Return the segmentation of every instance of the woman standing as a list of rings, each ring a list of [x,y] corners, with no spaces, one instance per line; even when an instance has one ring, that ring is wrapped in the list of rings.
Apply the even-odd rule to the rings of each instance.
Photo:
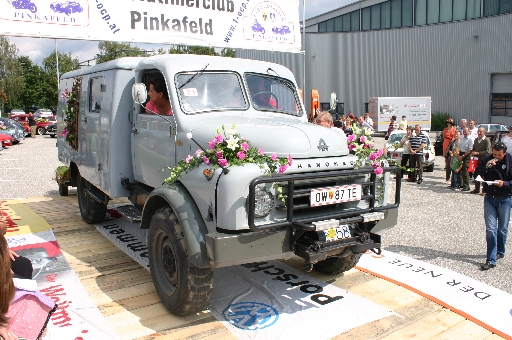
[[[453,140],[455,136],[455,133],[457,130],[454,125],[453,119],[451,118],[450,118],[445,121],[446,126],[443,131],[442,133],[443,137],[443,155],[447,155],[447,149],[450,144]],[[446,180],[450,180],[451,170],[451,157],[445,157]]]
[[[407,170],[410,168],[404,169],[407,166],[410,159],[410,152],[411,154],[409,139],[412,135],[413,130],[412,126],[408,126],[407,128],[406,126],[406,134],[402,139],[400,142],[400,146],[403,146],[403,150],[402,157],[400,165],[402,168],[401,173],[401,177],[402,179],[406,171],[407,173],[408,171],[408,176],[407,181],[411,181],[411,172]]]
[[[461,140],[461,132],[457,130],[455,133],[455,137],[454,138],[448,145],[443,155],[445,157],[446,173],[446,181],[449,181],[450,179],[452,164],[453,154],[452,156],[452,151],[454,147],[459,147],[459,144]]]

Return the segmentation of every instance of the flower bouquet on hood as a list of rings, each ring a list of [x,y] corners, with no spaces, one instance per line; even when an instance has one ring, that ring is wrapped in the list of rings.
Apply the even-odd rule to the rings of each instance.
[[[275,153],[268,155],[260,148],[252,147],[250,141],[242,137],[236,129],[235,123],[230,129],[226,129],[223,124],[222,128],[217,128],[217,132],[213,139],[208,142],[207,149],[201,150],[197,150],[194,155],[188,155],[185,160],[179,161],[177,165],[173,167],[167,167],[171,172],[165,183],[173,183],[177,181],[181,175],[202,164],[211,165],[212,169],[221,168],[225,169],[235,166],[242,166],[245,164],[252,163],[257,165],[264,170],[267,175],[278,172],[282,175],[292,163],[292,157],[284,158],[278,158]],[[192,133],[188,133],[186,138],[193,139]]]
[[[387,159],[383,149],[376,149],[370,135],[371,132],[367,129],[359,128],[354,123],[353,128],[353,134],[349,135],[347,138],[348,145],[350,152],[357,156],[358,160],[356,162],[355,168],[371,165],[374,169],[374,173],[380,176],[383,172],[383,167],[388,165]]]

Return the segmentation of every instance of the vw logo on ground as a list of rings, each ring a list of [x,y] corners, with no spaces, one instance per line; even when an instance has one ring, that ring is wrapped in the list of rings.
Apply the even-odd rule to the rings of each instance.
[[[226,321],[238,328],[245,330],[257,330],[266,328],[271,326],[279,319],[279,314],[277,310],[271,306],[266,304],[254,302],[242,302],[238,303],[232,304],[225,309],[222,314]]]

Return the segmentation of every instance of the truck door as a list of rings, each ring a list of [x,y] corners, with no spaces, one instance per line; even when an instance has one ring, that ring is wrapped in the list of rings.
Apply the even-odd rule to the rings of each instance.
[[[81,164],[80,171],[81,175],[94,185],[99,186],[100,180],[102,152],[100,142],[101,135],[100,124],[100,114],[102,110],[102,104],[106,88],[103,76],[99,75],[88,78],[86,83],[82,82],[82,86],[87,88],[87,98],[80,123],[81,129],[79,136],[79,147],[82,148],[84,157]]]
[[[135,109],[133,120],[132,139],[133,164],[134,178],[138,181],[153,187],[159,187],[163,182],[163,180],[169,176],[169,171],[166,167],[175,165],[175,153],[176,143],[175,139],[176,123],[173,115],[166,115],[162,117],[148,112],[140,106]]]

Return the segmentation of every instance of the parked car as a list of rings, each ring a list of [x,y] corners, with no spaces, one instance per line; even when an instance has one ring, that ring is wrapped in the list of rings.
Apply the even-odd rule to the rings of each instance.
[[[395,147],[394,145],[402,139],[406,134],[405,130],[392,131],[385,145],[390,163],[392,163],[400,165],[402,157],[403,151],[403,147]],[[424,161],[423,163],[424,171],[429,172],[433,172],[434,170],[435,154],[434,145],[430,143],[430,138],[427,133],[423,133],[427,136],[427,145],[424,149]]]
[[[2,147],[4,148],[12,145],[12,139],[8,134],[4,134],[0,133],[0,142]]]
[[[480,123],[476,126],[479,127],[484,127],[486,130],[486,136],[490,138],[493,142],[501,140],[501,136],[499,135],[508,134],[508,128],[505,126],[501,124],[491,123]]]
[[[57,130],[57,124],[55,123],[56,124],[49,125],[46,129],[47,134],[49,134],[51,138],[54,138],[56,136]]]
[[[39,109],[33,113],[36,118],[44,118],[53,116],[53,112],[49,109]]]
[[[23,140],[25,137],[25,131],[23,127],[18,123],[10,119],[2,117],[0,117],[0,124],[2,124],[6,127],[7,127],[9,131],[13,132],[14,136],[12,134],[13,139],[13,143],[16,144]]]
[[[20,140],[19,141],[18,133],[17,129],[12,125],[10,124],[6,124],[2,121],[0,121],[0,134],[4,134],[9,135],[12,139],[12,144],[18,144]]]
[[[27,114],[21,114],[17,115],[11,116],[11,119],[17,121],[24,127],[25,131],[29,134],[31,133],[30,128],[28,124],[28,119],[29,115]],[[37,124],[37,134],[44,135],[46,132],[46,127],[49,125],[53,124],[52,122],[48,121],[45,118],[45,121],[38,121]]]
[[[20,109],[13,109],[10,111],[10,115],[23,114],[25,114],[25,111]]]

